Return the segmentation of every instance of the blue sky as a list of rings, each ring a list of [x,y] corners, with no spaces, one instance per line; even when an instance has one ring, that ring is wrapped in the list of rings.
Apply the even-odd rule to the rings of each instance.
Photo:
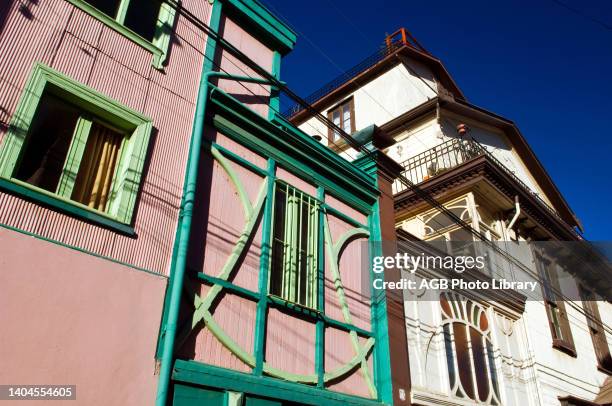
[[[294,51],[283,59],[282,77],[300,96],[305,96],[377,50],[386,34],[405,26],[429,52],[441,59],[470,102],[509,118],[516,123],[585,227],[585,236],[592,241],[611,240],[612,221],[608,210],[612,205],[612,184],[610,180],[612,156],[612,3],[607,0],[547,0],[494,2],[488,1],[457,1],[415,2],[403,0],[368,2],[360,0],[314,0],[308,1],[262,0],[272,11],[289,22],[298,33],[298,42]]]

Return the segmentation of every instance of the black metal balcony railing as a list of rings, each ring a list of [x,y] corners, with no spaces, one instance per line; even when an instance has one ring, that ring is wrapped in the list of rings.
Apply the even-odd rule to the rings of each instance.
[[[401,163],[404,168],[403,175],[414,184],[416,185],[478,157],[482,156],[486,156],[489,160],[506,173],[518,184],[534,197],[551,213],[560,219],[560,216],[543,200],[539,194],[535,192],[529,187],[482,145],[475,141],[470,139],[451,139],[413,157]],[[407,189],[407,186],[397,180],[394,184],[394,193],[399,193]]]

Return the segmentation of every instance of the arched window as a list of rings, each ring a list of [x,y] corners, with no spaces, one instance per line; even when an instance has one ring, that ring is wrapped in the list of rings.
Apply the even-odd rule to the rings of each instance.
[[[494,353],[491,339],[490,324],[484,308],[480,305],[455,293],[443,293],[440,298],[444,341],[451,394],[459,398],[470,399],[489,405],[499,405],[499,388],[497,374],[494,359]]]

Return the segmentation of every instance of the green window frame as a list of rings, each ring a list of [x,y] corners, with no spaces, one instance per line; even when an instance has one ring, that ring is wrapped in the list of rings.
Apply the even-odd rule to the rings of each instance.
[[[5,189],[43,202],[78,215],[110,225],[109,221],[127,225],[131,224],[152,128],[152,120],[38,62],[34,67],[11,121],[7,132],[0,147],[0,180]],[[42,96],[49,93],[75,106],[83,112],[77,121],[57,188],[54,193],[12,177],[22,154]],[[121,144],[115,169],[108,203],[104,211],[97,210],[70,199],[89,133],[94,121],[109,124],[126,136]]]
[[[124,25],[128,9],[130,6],[130,0],[120,0],[120,2],[115,16],[111,16],[99,10],[85,0],[65,0],[67,1],[100,21],[110,28],[118,32],[124,36],[152,53],[152,63],[155,68],[162,69],[165,64],[169,49],[172,31],[176,16],[177,2],[170,0],[159,0],[161,4],[156,23],[153,40],[149,41]]]
[[[320,202],[315,198],[283,182],[275,182],[272,234],[272,252],[270,264],[270,275],[268,283],[268,290],[269,294],[310,309],[317,309],[318,271],[319,223]]]

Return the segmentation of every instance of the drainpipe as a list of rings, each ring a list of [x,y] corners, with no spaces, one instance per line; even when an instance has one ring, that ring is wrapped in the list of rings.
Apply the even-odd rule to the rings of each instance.
[[[521,212],[518,195],[516,195],[515,198],[515,207],[516,211],[515,214],[511,220],[507,227],[508,230],[511,229],[517,220]]]
[[[166,406],[172,370],[172,365],[180,304],[187,259],[199,165],[208,96],[211,79],[215,77],[230,80],[271,85],[270,81],[265,79],[237,76],[209,70],[212,68],[205,60],[199,89],[187,167],[179,217],[179,229],[177,235],[177,240],[174,265],[170,272],[172,276],[170,280],[169,303],[166,322],[163,327],[164,337],[156,402],[156,406]],[[220,17],[220,2],[215,2],[211,19],[211,28],[214,32],[218,32]],[[213,44],[213,56],[215,44]],[[207,58],[209,53],[207,48]]]

